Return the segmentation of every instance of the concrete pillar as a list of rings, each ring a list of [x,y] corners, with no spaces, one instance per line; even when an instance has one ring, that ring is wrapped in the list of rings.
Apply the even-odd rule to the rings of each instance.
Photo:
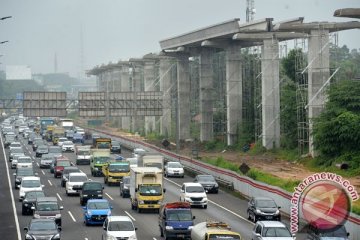
[[[143,64],[137,63],[132,63],[132,91],[135,92],[139,92],[143,91]],[[132,126],[131,130],[134,132],[137,132],[142,133],[144,130],[144,116],[133,116],[132,119]]]
[[[121,92],[130,92],[131,85],[130,80],[129,69],[129,65],[127,64],[123,64],[121,67],[120,73],[121,75]],[[121,118],[121,121],[122,129],[129,131],[131,130],[130,123],[130,116],[125,116]]]
[[[309,65],[308,72],[308,106],[309,128],[309,152],[313,157],[317,155],[316,154],[313,144],[313,138],[312,134],[313,124],[312,119],[318,117],[323,110],[326,99],[326,91],[320,91],[324,84],[330,77],[329,50],[329,30],[312,30],[308,42],[308,61]]]
[[[242,73],[241,50],[241,46],[237,44],[232,44],[225,49],[226,53],[226,92],[227,132],[227,143],[229,146],[235,144],[237,139],[238,128],[242,123]]]
[[[212,49],[202,48],[200,55],[200,70],[199,68],[200,74],[200,141],[212,141],[214,136],[213,131],[213,80],[212,57]]]
[[[156,91],[156,89],[155,85],[157,80],[156,77],[155,67],[156,61],[153,59],[145,59],[144,66],[144,90],[147,91]],[[156,120],[155,116],[145,116],[145,133],[147,134],[156,130]]]
[[[112,92],[120,92],[121,90],[121,73],[120,68],[119,66],[115,66],[112,71]],[[122,122],[121,117],[117,116],[113,116],[112,119],[114,122],[116,127],[121,128],[122,128]]]
[[[185,56],[179,56],[177,59],[177,87],[178,91],[177,100],[177,135],[179,140],[185,140],[190,138],[190,124],[191,120],[190,111],[190,86],[189,63],[189,58],[186,54]]]
[[[261,65],[262,73],[262,144],[265,148],[269,149],[276,148],[280,147],[280,104],[279,81],[279,47],[278,40],[272,39],[266,39],[263,41]]]
[[[171,69],[172,67],[171,58],[162,57],[160,60],[159,76],[160,78],[160,89],[163,93],[163,106],[164,106],[162,118],[161,116],[160,120],[160,135],[167,137],[171,136],[171,85],[172,87],[171,78]]]

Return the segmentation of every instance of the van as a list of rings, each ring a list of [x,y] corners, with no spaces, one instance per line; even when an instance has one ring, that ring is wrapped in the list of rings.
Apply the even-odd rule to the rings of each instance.
[[[76,190],[80,192],[80,203],[83,207],[86,204],[89,199],[102,199],[103,197],[103,191],[104,187],[103,187],[102,183],[95,181],[85,181],[81,187],[81,185],[77,185],[73,186],[73,190]]]

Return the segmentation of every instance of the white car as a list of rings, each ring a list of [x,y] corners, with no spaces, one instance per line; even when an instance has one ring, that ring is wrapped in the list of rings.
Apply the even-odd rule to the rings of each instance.
[[[27,156],[20,156],[22,157],[18,157],[17,160],[16,168],[31,168],[33,167],[32,162],[33,164],[33,159],[32,161],[31,157]]]
[[[23,153],[19,153],[14,155],[13,154],[13,158],[11,162],[11,168],[15,169],[16,168],[17,168],[18,159],[19,157],[23,157],[26,155]]]
[[[176,177],[184,177],[184,169],[181,163],[179,162],[167,162],[164,168],[165,168],[164,174],[166,178],[171,176]]]
[[[61,147],[65,141],[68,141],[68,139],[64,137],[60,137],[58,140],[58,141],[57,145]]]
[[[136,232],[137,228],[134,225],[131,219],[127,216],[108,216],[104,222],[103,226],[103,230],[102,239],[120,239],[137,240]]]
[[[276,221],[258,221],[255,225],[252,231],[252,239],[263,240],[294,240],[295,236],[291,234],[289,230],[282,222]]]
[[[82,186],[84,182],[88,181],[87,175],[85,173],[79,172],[73,172],[69,173],[68,179],[66,182],[66,193],[67,195],[74,194],[78,194],[80,193],[76,190],[73,190],[73,186]]]
[[[21,148],[22,147],[20,142],[12,142],[9,146],[10,151],[12,148]]]
[[[63,142],[62,146],[62,150],[63,152],[70,151],[74,152],[75,148],[75,146],[73,142],[71,141],[66,141],[64,142]]]
[[[204,208],[205,210],[207,207],[207,201],[208,203],[207,195],[203,187],[200,183],[187,182],[183,184],[181,188],[180,201],[188,202],[192,206],[200,206]]]
[[[19,200],[22,201],[24,197],[26,192],[34,190],[43,190],[41,189],[45,186],[43,185],[41,185],[40,178],[41,177],[35,177],[31,176],[29,177],[23,177],[20,185],[19,196]]]

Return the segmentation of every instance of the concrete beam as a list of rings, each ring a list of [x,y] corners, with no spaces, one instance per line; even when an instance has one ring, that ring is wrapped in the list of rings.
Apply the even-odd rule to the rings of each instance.
[[[234,40],[249,41],[249,42],[260,41],[267,39],[276,39],[279,41],[284,41],[299,38],[307,38],[308,34],[303,33],[289,32],[270,32],[266,33],[238,33],[234,35],[233,35],[232,39]]]
[[[272,28],[273,31],[278,31],[278,30],[280,26],[289,25],[296,25],[303,24],[304,17],[297,17],[299,18],[295,18],[282,21],[275,23]]]
[[[272,23],[273,18],[264,18],[266,19],[261,19],[246,23],[242,24],[240,24],[239,28],[240,28],[239,32],[267,32],[271,30],[271,25],[272,27],[271,21]]]
[[[311,34],[309,33],[313,30],[326,30],[330,32],[335,32],[345,30],[360,28],[360,22],[356,21],[351,21],[353,22],[315,22],[299,24],[292,24],[294,25],[286,24],[280,24],[277,29],[278,31],[287,32],[297,32],[306,33]]]
[[[177,48],[182,46],[194,44],[201,42],[205,40],[214,38],[219,37],[223,37],[227,35],[231,35],[235,33],[240,31],[239,24],[240,19],[236,18],[231,20],[220,23],[196,30],[180,35],[166,39],[160,41],[160,46],[162,50],[171,49]]]
[[[334,16],[337,17],[341,17],[356,18],[360,18],[360,8],[345,8],[343,9],[338,9],[334,12]]]

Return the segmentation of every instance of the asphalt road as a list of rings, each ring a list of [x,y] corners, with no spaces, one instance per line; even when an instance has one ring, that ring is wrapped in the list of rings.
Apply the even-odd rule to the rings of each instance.
[[[59,204],[65,208],[62,211],[62,239],[73,240],[73,239],[96,240],[101,239],[103,231],[101,226],[86,226],[83,222],[83,210],[80,205],[78,196],[67,196],[65,192],[65,188],[61,187],[61,182],[60,178],[55,179],[48,169],[39,169],[39,159],[35,158],[31,146],[27,144],[27,140],[20,137],[19,138],[28,154],[33,158],[35,171],[39,174],[41,181],[45,186],[44,191],[47,196],[54,196],[58,198]],[[193,215],[196,216],[195,224],[201,222],[211,219],[229,223],[233,230],[240,233],[244,239],[251,239],[251,232],[254,224],[246,219],[246,212],[247,202],[223,191],[219,191],[219,194],[208,194],[209,202],[207,209],[193,208]],[[158,224],[158,214],[153,212],[139,213],[131,209],[130,200],[119,196],[119,186],[105,186],[104,193],[104,198],[108,199],[113,206],[112,215],[128,215],[133,220],[135,225],[138,229],[137,236],[139,240],[146,240],[148,239],[157,240],[161,239]],[[16,223],[12,209],[12,202],[10,198],[10,194],[0,194],[1,203],[0,214],[6,213],[7,219],[0,218],[0,229],[2,233],[7,232],[11,233],[7,239],[17,239],[16,232]],[[178,201],[180,193],[180,185],[184,182],[190,182],[194,179],[186,175],[185,178],[175,178],[165,179],[164,187],[166,188],[165,198],[165,202]],[[13,193],[14,203],[22,238],[24,239],[24,231],[22,230],[29,222],[32,216],[22,216],[18,190],[13,190],[14,178],[11,174],[15,171],[8,166],[7,169],[10,175]],[[6,178],[6,167],[0,169],[1,185],[1,192],[9,190]],[[77,166],[92,179],[103,182],[103,178],[99,177],[92,177],[90,173],[90,169],[88,165]],[[75,162],[75,153],[64,153],[69,159]],[[122,156],[130,158],[131,152],[123,150]],[[4,154],[0,154],[0,159],[1,165],[5,166]]]

